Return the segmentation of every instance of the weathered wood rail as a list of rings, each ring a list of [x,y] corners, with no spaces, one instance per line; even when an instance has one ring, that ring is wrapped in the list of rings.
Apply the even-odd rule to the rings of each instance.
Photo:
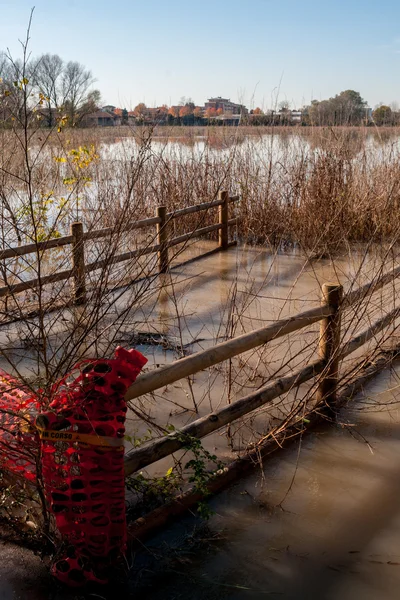
[[[86,274],[99,269],[128,260],[154,253],[158,255],[157,263],[159,272],[165,272],[169,265],[168,249],[215,231],[219,231],[219,238],[218,249],[225,250],[229,244],[229,228],[237,222],[236,218],[229,219],[229,204],[237,201],[240,196],[229,196],[228,192],[220,191],[217,200],[188,207],[167,213],[165,206],[158,207],[156,216],[134,222],[128,225],[100,229],[85,232],[81,221],[71,224],[71,235],[36,243],[0,250],[0,260],[15,258],[34,253],[38,254],[51,249],[72,246],[71,256],[72,260],[71,268],[57,273],[0,287],[0,297],[5,297],[31,289],[41,288],[46,285],[72,278],[74,287],[74,302],[78,305],[86,303]],[[148,228],[156,225],[155,240],[156,244],[115,255],[90,263],[86,263],[85,256],[85,246],[86,242],[140,229]],[[209,226],[197,228],[189,232],[171,239],[169,237],[169,225],[174,219],[183,217],[187,215],[207,211],[215,207],[219,208],[219,219],[217,223]]]
[[[151,441],[127,452],[125,458],[125,474],[128,476],[184,447],[190,437],[201,438],[227,425],[308,381],[319,376],[317,383],[317,398],[319,405],[335,410],[340,364],[343,359],[356,351],[383,329],[400,317],[400,308],[396,308],[351,339],[341,345],[341,316],[343,311],[362,302],[380,289],[396,280],[400,275],[399,267],[373,281],[343,296],[343,287],[339,284],[323,284],[322,289],[321,306],[298,314],[218,344],[212,348],[201,351],[170,364],[141,375],[127,391],[126,400],[129,402],[141,396],[258,347],[320,321],[319,350],[319,359],[277,380],[273,380],[250,394],[190,423],[178,431]]]

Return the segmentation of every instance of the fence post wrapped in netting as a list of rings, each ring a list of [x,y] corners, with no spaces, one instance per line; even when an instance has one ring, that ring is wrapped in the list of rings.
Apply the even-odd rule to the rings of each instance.
[[[124,467],[124,448],[125,422],[127,407],[124,397],[127,389],[134,381],[147,360],[137,351],[117,348],[113,360],[86,360],[76,365],[72,372],[51,388],[49,408],[43,413],[43,405],[12,376],[0,370],[0,471],[6,476],[19,477],[39,487],[43,483],[49,511],[54,514],[56,525],[62,539],[62,548],[53,568],[53,573],[61,580],[70,585],[80,585],[91,579],[101,581],[105,578],[96,574],[103,572],[124,551],[126,540]]]
[[[134,381],[147,360],[137,351],[117,348],[114,360],[86,360],[78,364],[69,375],[56,384],[51,394],[52,400],[48,411],[36,417],[36,425],[40,433],[42,452],[42,475],[49,508],[55,517],[57,527],[63,539],[63,547],[53,566],[53,572],[58,579],[70,585],[80,585],[89,580],[104,581],[104,571],[125,550],[126,540],[125,491],[124,468],[124,446],[125,422],[127,407],[124,398],[127,389]]]
[[[124,479],[124,446],[125,422],[127,407],[124,398],[127,389],[135,379],[147,360],[137,351],[117,348],[114,360],[86,360],[79,363],[69,375],[56,384],[52,391],[52,401],[47,411],[36,418],[36,425],[40,433],[42,452],[42,473],[46,495],[50,511],[54,514],[57,527],[64,542],[60,555],[54,563],[53,572],[58,579],[70,585],[80,585],[89,580],[104,581],[102,573],[124,551],[126,542],[125,490]]]

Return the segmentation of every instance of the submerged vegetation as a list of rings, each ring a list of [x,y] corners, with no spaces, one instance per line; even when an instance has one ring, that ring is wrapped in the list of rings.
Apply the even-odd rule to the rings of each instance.
[[[82,130],[69,126],[67,117],[44,129],[35,117],[47,101],[26,75],[26,46],[13,91],[18,99],[18,111],[10,127],[0,132],[0,246],[5,250],[32,243],[30,254],[0,258],[1,295],[0,365],[15,374],[45,409],[51,400],[55,384],[82,357],[109,357],[120,341],[152,350],[145,340],[162,340],[164,354],[153,352],[153,366],[184,357],[184,353],[234,337],[304,308],[306,303],[320,303],[319,288],[325,275],[313,259],[327,257],[331,274],[350,290],[397,266],[400,214],[400,161],[397,130],[311,128],[285,131],[258,128],[255,134],[243,128],[162,129],[139,127]],[[178,386],[135,399],[130,405],[127,444],[138,445],[176,429],[196,415],[207,413],[297,368],[301,362],[312,361],[317,347],[318,329],[312,327],[302,334],[294,334],[222,363],[195,378],[188,377]],[[217,278],[226,286],[208,292],[217,307],[208,322],[201,290],[209,282],[208,275],[184,271],[157,273],[155,256],[147,251],[156,241],[155,231],[126,231],[126,225],[155,214],[158,206],[165,206],[168,212],[216,199],[223,189],[240,198],[234,209],[238,220],[234,232],[239,249],[230,265],[222,262]],[[142,473],[129,482],[133,491],[162,501],[184,485],[182,472],[199,492],[206,492],[209,479],[225,458],[245,453],[273,433],[278,435],[298,417],[306,424],[305,409],[312,411],[316,384],[291,390],[276,402],[227,428],[222,457],[213,452],[213,441],[191,440],[162,477],[157,472],[149,484]],[[69,234],[71,223],[81,221],[86,235],[85,250],[91,262],[101,260],[101,266],[88,273],[86,301],[73,305],[70,279],[57,280],[58,272],[69,270],[74,259],[69,246],[47,250],[40,244]],[[0,509],[7,515],[18,505],[18,519],[44,525],[48,536],[50,529],[40,481],[34,493],[4,478]],[[351,309],[343,320],[342,337],[348,339],[375,318],[392,310],[398,298],[395,284],[377,299]],[[193,212],[169,224],[171,237],[215,223],[216,205],[200,216]],[[379,352],[388,332],[371,340],[366,355],[346,362],[341,385]],[[198,241],[194,238],[177,245],[170,256],[172,266],[179,257],[192,257]],[[29,279],[37,279],[37,285],[20,293],[14,286]],[[297,284],[305,272],[315,286],[305,292]],[[114,261],[116,254],[139,251],[121,264]],[[281,296],[274,297],[270,288],[282,277]],[[107,238],[99,239],[93,230],[112,228]],[[190,289],[195,289],[196,305],[186,308]],[[44,286],[43,278],[54,274],[54,280]],[[210,248],[215,238],[215,231],[207,235]],[[288,257],[289,267],[283,270],[281,261]],[[391,325],[391,334],[396,333],[396,316]],[[251,248],[241,256],[242,246]]]
[[[136,219],[153,216],[157,205],[165,205],[169,211],[215,199],[220,189],[228,189],[232,195],[239,195],[237,237],[241,242],[273,245],[278,247],[291,245],[320,254],[342,249],[349,243],[390,241],[396,233],[400,205],[398,132],[393,129],[390,134],[374,134],[369,130],[317,128],[305,134],[303,130],[291,134],[261,130],[251,136],[239,129],[207,129],[187,130],[177,137],[177,131],[134,128],[122,128],[114,131],[88,130],[72,130],[48,133],[29,131],[29,151],[22,152],[19,132],[2,132],[0,143],[3,150],[2,175],[0,183],[3,219],[6,224],[4,243],[10,245],[19,242],[40,241],[66,230],[68,223],[77,218],[83,220],[88,227],[111,225],[128,214]],[[29,185],[35,222],[28,225],[26,175],[27,161],[31,161]]]
[[[369,130],[317,128],[311,131],[298,130],[294,133],[276,132],[266,129],[251,135],[242,130],[213,128],[182,131],[178,138],[176,130],[123,129],[118,132],[101,131],[67,132],[69,143],[76,147],[88,144],[96,149],[96,162],[89,170],[93,186],[80,193],[82,206],[103,210],[103,219],[113,219],[109,206],[118,209],[129,194],[138,218],[154,215],[156,205],[165,205],[169,211],[216,198],[219,190],[228,189],[232,195],[240,194],[237,236],[242,243],[270,244],[275,247],[295,246],[320,255],[343,249],[350,243],[391,241],[396,234],[400,203],[398,131],[393,129],[390,134],[373,133]],[[42,180],[74,183],[74,179],[62,179],[56,164],[45,165]],[[51,153],[65,155],[62,160],[70,161],[61,135],[51,140]],[[140,162],[140,176],[132,177],[132,167]],[[94,201],[92,192],[94,187],[98,193]]]

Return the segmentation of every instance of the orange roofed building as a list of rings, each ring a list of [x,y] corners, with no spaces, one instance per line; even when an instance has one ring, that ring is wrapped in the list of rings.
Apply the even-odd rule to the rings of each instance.
[[[220,97],[212,97],[214,98],[209,98],[204,107],[206,111],[212,109],[216,111],[222,111],[222,114],[227,115],[239,115],[248,114],[248,110],[244,105],[238,104],[232,102],[228,99]]]

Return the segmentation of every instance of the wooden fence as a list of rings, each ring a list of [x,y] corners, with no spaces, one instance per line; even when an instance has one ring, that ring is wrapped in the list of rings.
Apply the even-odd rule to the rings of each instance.
[[[188,424],[180,430],[156,439],[128,452],[125,457],[125,472],[127,476],[182,448],[190,437],[202,438],[281,396],[303,383],[319,375],[317,394],[318,401],[334,409],[337,391],[340,361],[357,350],[383,329],[400,317],[400,307],[396,308],[358,335],[341,345],[341,315],[344,310],[361,302],[386,285],[392,282],[400,276],[400,266],[392,271],[350,293],[343,297],[343,287],[338,284],[323,284],[321,306],[301,313],[221,343],[170,364],[141,375],[129,389],[125,399],[129,401],[248,351],[292,332],[298,331],[316,322],[320,322],[319,351],[319,359],[288,375],[273,381],[242,398]]]
[[[228,192],[220,191],[217,200],[188,207],[167,213],[165,206],[159,206],[155,217],[140,220],[128,225],[116,228],[107,228],[85,232],[81,221],[71,224],[71,235],[50,240],[7,249],[0,251],[0,260],[15,258],[34,253],[40,253],[49,249],[67,246],[72,246],[72,264],[70,269],[42,277],[0,287],[0,297],[9,296],[30,289],[37,289],[49,284],[73,278],[74,296],[75,304],[80,305],[86,303],[86,274],[113,264],[154,253],[158,255],[158,269],[161,273],[167,270],[169,263],[168,249],[198,237],[215,231],[219,231],[219,249],[224,250],[228,248],[229,242],[229,227],[236,224],[236,218],[229,219],[229,204],[238,200],[239,196],[229,196]],[[85,260],[85,243],[90,240],[95,240],[134,230],[146,228],[156,225],[156,244],[120,254],[87,264]],[[206,211],[217,206],[219,210],[219,218],[216,224],[200,228],[171,239],[168,234],[169,225],[172,220],[183,217],[187,215]]]

